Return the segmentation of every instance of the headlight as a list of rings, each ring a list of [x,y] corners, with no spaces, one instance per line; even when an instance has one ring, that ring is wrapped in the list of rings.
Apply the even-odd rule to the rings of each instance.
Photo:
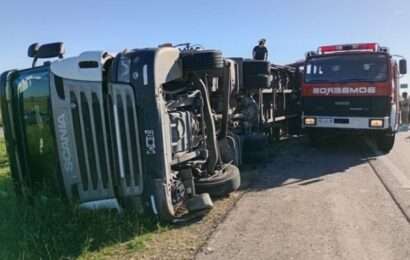
[[[131,62],[130,58],[126,57],[125,55],[121,55],[121,56],[118,62],[117,79],[120,82],[129,83],[130,81],[130,72]]]
[[[304,124],[307,125],[316,125],[316,118],[312,117],[305,117],[304,120]]]
[[[384,125],[384,120],[380,119],[370,119],[369,122],[369,126],[372,128],[382,128]]]

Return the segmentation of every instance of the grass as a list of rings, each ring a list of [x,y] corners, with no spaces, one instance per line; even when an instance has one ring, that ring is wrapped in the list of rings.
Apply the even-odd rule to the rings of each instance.
[[[145,216],[138,216],[129,213],[119,216],[116,212],[96,211],[81,211],[75,207],[69,206],[60,199],[44,195],[36,196],[33,202],[29,203],[16,197],[10,175],[4,140],[0,137],[0,259],[95,259],[117,257],[122,254],[142,250],[153,232],[159,232],[165,229],[158,225],[156,221]]]

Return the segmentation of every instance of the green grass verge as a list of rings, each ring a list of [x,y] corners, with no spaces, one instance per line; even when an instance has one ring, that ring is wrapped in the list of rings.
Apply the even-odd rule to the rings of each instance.
[[[163,230],[156,221],[146,217],[139,217],[134,214],[126,214],[119,216],[116,212],[96,211],[81,211],[68,205],[59,199],[43,195],[36,196],[33,202],[29,203],[16,197],[10,175],[4,140],[0,137],[0,259],[71,259],[75,258],[96,259],[116,257],[143,249],[146,241],[150,239],[151,233]]]

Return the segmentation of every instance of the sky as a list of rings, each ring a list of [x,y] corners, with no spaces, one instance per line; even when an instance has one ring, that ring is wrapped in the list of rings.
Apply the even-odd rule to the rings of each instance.
[[[15,68],[22,69],[30,66],[32,60],[27,57],[27,47],[34,42],[44,43],[58,41],[64,41],[66,49],[66,56],[74,56],[86,50],[107,50],[113,52],[135,48],[154,47],[162,43],[182,43],[186,42],[197,43],[207,48],[220,49],[226,57],[250,57],[252,48],[260,38],[266,38],[269,51],[269,60],[276,64],[287,64],[302,59],[307,51],[316,50],[318,46],[326,44],[377,42],[389,48],[392,54],[402,55],[410,59],[410,0],[344,0],[331,1],[320,0],[300,1],[294,0],[280,1],[256,0],[252,1],[236,0],[157,1],[91,0],[64,0],[55,1],[47,0],[41,1],[3,0],[0,21],[0,71]],[[402,78],[402,83],[410,82],[410,75]]]

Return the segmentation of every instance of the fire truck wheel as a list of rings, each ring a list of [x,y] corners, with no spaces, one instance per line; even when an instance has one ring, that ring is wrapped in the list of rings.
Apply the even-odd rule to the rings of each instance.
[[[245,60],[243,63],[243,71],[244,75],[256,75],[260,74],[269,75],[270,73],[270,64],[268,61],[252,60]]]
[[[213,197],[220,197],[225,196],[234,191],[238,189],[240,186],[241,181],[240,174],[238,167],[231,165],[227,165],[224,169],[207,178],[201,178],[196,180],[195,184],[196,192],[199,193],[209,193]]]
[[[197,72],[222,69],[224,66],[224,62],[223,57],[221,52],[216,50],[198,50],[200,51],[187,52],[182,54],[182,59],[183,67],[184,71],[193,71]]]
[[[381,151],[385,153],[389,153],[390,152],[394,145],[395,139],[395,135],[393,134],[382,134],[378,135],[376,140],[378,147]]]
[[[270,86],[270,77],[269,75],[259,74],[257,75],[246,75],[246,77],[244,79],[244,85],[246,89],[262,89],[269,88]]]

